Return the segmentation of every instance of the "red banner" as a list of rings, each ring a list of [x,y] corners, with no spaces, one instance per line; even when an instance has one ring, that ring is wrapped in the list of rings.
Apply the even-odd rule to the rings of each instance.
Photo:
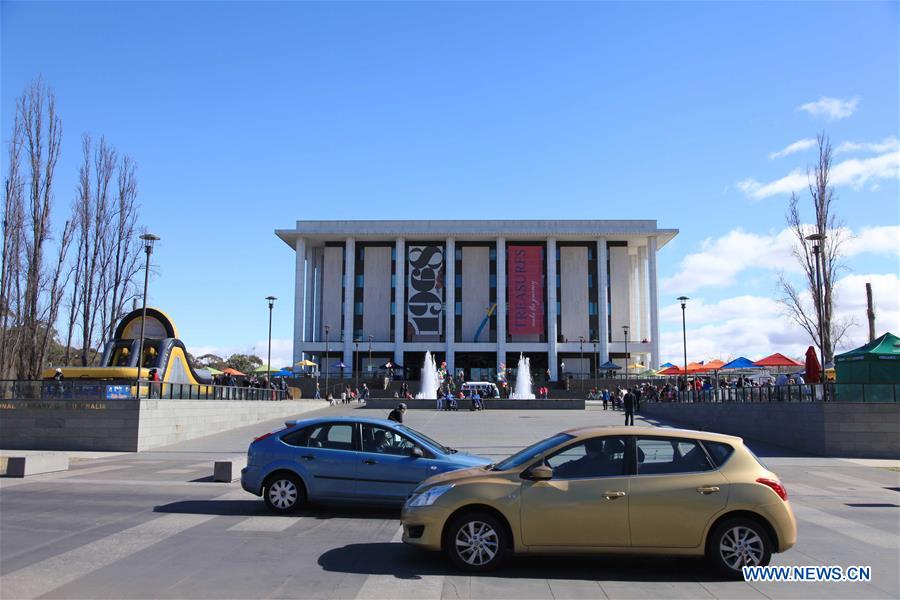
[[[508,333],[512,335],[523,334],[544,334],[544,302],[542,256],[543,248],[539,246],[512,246],[507,247],[507,275],[509,304],[508,319]]]

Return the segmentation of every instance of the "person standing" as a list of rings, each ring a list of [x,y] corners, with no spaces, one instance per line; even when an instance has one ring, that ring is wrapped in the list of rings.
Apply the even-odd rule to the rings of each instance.
[[[602,394],[603,410],[608,410],[608,407],[610,396],[608,389],[603,389]]]
[[[623,403],[625,414],[625,425],[634,425],[634,409],[635,399],[633,394],[630,390],[626,391],[623,399]]]

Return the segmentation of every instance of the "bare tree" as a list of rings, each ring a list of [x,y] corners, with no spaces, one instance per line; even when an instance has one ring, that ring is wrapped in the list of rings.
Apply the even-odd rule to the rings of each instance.
[[[110,187],[114,175],[116,160],[115,150],[110,147],[102,137],[95,149],[89,134],[83,134],[82,139],[83,162],[81,166],[74,211],[78,228],[78,261],[76,278],[79,288],[75,291],[80,322],[81,340],[81,364],[87,366],[92,360],[92,344],[95,340],[95,327],[105,302],[109,261],[108,242],[109,230],[111,226]],[[104,328],[101,318],[100,331]]]
[[[833,360],[835,346],[839,345],[852,323],[852,319],[836,319],[833,314],[834,289],[833,285],[837,275],[843,268],[841,261],[843,243],[845,239],[842,224],[831,211],[835,196],[829,180],[832,157],[832,147],[824,133],[818,136],[819,155],[817,164],[809,175],[809,191],[815,214],[815,223],[811,226],[803,223],[800,214],[798,195],[792,193],[786,218],[787,223],[795,238],[793,254],[803,271],[805,278],[805,289],[798,288],[782,274],[779,278],[778,284],[783,296],[781,300],[789,317],[808,333],[814,344],[822,348],[826,362]],[[822,285],[821,294],[817,283],[816,258],[811,246],[805,237],[813,233],[821,234],[825,238],[819,242]]]
[[[54,250],[48,243],[54,241],[51,221],[54,175],[59,155],[62,133],[61,121],[56,112],[55,95],[38,79],[31,83],[17,100],[10,151],[10,165],[5,190],[4,213],[4,246],[3,291],[4,337],[9,338],[13,330],[14,344],[4,343],[6,355],[4,359],[13,362],[11,354],[15,357],[15,371],[19,378],[36,378],[40,374],[51,339],[58,302],[67,278],[66,258],[71,238],[71,226],[67,224],[56,244],[56,256],[46,265],[48,253]]]
[[[105,311],[104,339],[112,338],[117,323],[124,316],[127,304],[138,295],[134,282],[139,270],[140,246],[137,242],[137,228],[138,206],[136,202],[137,195],[136,164],[132,158],[126,155],[121,158],[118,165],[117,180],[118,185],[115,209],[108,246],[110,250],[108,307]]]
[[[8,362],[10,358],[17,355],[20,343],[21,271],[21,251],[24,232],[24,207],[23,190],[24,184],[20,169],[20,161],[23,144],[22,124],[20,118],[14,118],[13,131],[9,144],[8,171],[4,183],[4,200],[2,226],[2,266],[0,266],[0,378],[9,376],[10,366]]]

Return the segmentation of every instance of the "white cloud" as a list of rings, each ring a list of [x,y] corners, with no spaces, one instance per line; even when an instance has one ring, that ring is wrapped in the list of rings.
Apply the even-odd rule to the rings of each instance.
[[[830,176],[832,185],[837,186],[849,185],[858,188],[871,181],[875,183],[879,179],[897,179],[900,175],[900,150],[894,150],[874,157],[861,159],[853,158],[832,165]],[[764,184],[751,177],[737,183],[738,188],[752,199],[760,199],[808,189],[809,175],[800,169],[796,169],[784,177]]]
[[[834,151],[834,155],[851,152],[861,152],[884,153],[896,150],[900,147],[900,140],[896,137],[889,137],[880,142],[864,142],[860,143],[848,141],[843,142],[836,147]]]
[[[265,364],[268,348],[268,340],[262,340],[249,345],[236,344],[219,346],[213,345],[203,345],[193,346],[187,349],[193,356],[197,357],[207,354],[214,354],[223,358],[227,358],[234,353],[249,354],[254,354],[260,357]],[[272,338],[272,367],[277,369],[292,364],[293,340],[289,339],[280,339]]]
[[[816,138],[808,138],[799,140],[790,144],[781,150],[776,152],[769,153],[769,159],[775,159],[803,151],[816,146],[817,142]]]
[[[859,101],[858,97],[847,100],[837,98],[823,97],[816,101],[797,106],[797,110],[801,110],[806,112],[813,117],[823,117],[828,121],[844,119],[850,116],[856,111]]]
[[[737,228],[718,238],[709,238],[703,241],[699,251],[685,256],[680,263],[678,273],[662,280],[662,290],[675,293],[690,293],[705,287],[724,287],[734,284],[742,272],[752,269],[758,269],[776,272],[801,272],[791,252],[797,241],[789,228],[773,234],[755,234]],[[847,257],[863,254],[900,254],[900,226],[877,226],[862,228],[856,232],[845,227],[833,233],[843,239],[843,251]]]
[[[743,271],[752,268],[778,270],[798,270],[791,251],[793,240],[791,232],[786,229],[776,234],[761,234],[749,233],[739,227],[718,238],[709,238],[703,241],[699,252],[689,254],[683,258],[675,275],[663,280],[662,288],[667,291],[682,293],[689,293],[704,287],[724,287],[734,283],[737,275]]]
[[[801,357],[811,343],[807,334],[786,316],[781,305],[773,298],[745,295],[707,304],[700,298],[690,300],[686,312],[688,361],[718,359],[727,360],[739,356],[757,359],[777,351],[792,357]],[[900,281],[896,273],[882,274],[848,275],[835,284],[835,316],[839,319],[852,318],[853,323],[837,352],[857,347],[868,341],[866,314],[865,283],[872,283],[876,318],[876,336],[888,331],[895,332],[900,331]],[[682,361],[681,305],[673,304],[660,309],[661,320],[673,326],[661,334],[661,351],[663,359],[680,365]]]

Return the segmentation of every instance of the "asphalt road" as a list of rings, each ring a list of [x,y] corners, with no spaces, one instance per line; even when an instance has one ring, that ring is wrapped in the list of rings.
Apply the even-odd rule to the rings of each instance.
[[[518,558],[497,574],[473,577],[452,572],[441,557],[401,545],[396,511],[312,507],[292,517],[270,516],[260,499],[243,492],[238,485],[211,482],[212,462],[217,458],[245,452],[250,437],[277,427],[280,420],[146,452],[79,461],[69,471],[21,480],[0,479],[0,598],[445,598],[899,598],[900,594],[900,476],[895,463],[801,456],[776,448],[750,444],[785,482],[799,522],[799,542],[792,551],[774,556],[773,565],[871,565],[874,578],[871,583],[745,583],[719,580],[702,561],[687,559],[629,558]],[[407,414],[407,423],[441,441],[464,450],[501,457],[541,437],[573,426],[620,423],[622,414],[592,406],[586,411],[488,411],[483,413],[414,411]],[[338,407],[304,415],[348,413],[358,409]]]

